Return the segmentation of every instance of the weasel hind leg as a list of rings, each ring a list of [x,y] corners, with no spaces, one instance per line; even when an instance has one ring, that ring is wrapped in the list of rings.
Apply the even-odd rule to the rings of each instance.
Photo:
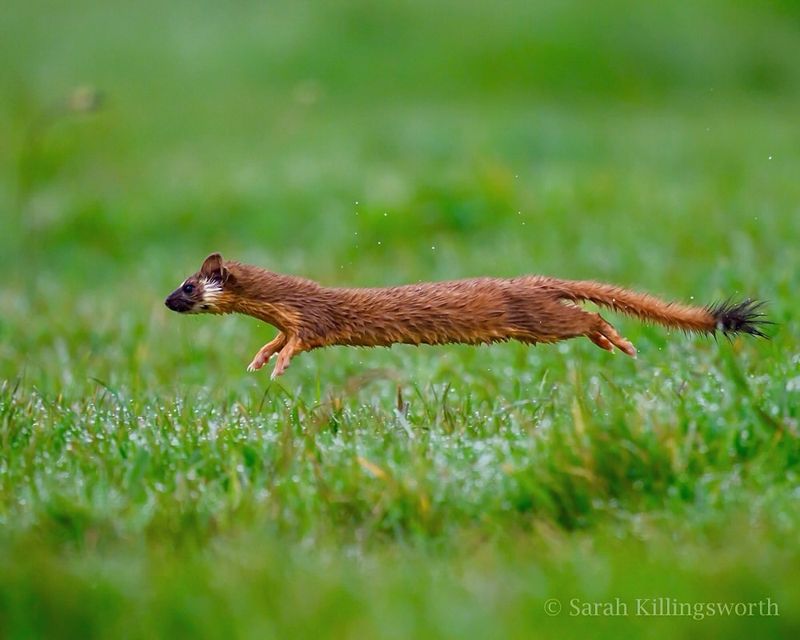
[[[615,347],[624,353],[632,357],[636,357],[636,349],[628,340],[623,337],[603,318],[597,313],[587,311],[575,305],[562,303],[556,303],[549,305],[545,305],[537,310],[537,314],[526,322],[529,340],[535,342],[555,342],[581,336],[585,336],[600,348],[612,352]]]
[[[587,337],[596,345],[608,351],[613,351],[614,346],[627,355],[636,358],[636,350],[632,343],[622,336],[607,322],[598,314],[586,313],[590,316],[593,316],[594,321],[594,325],[592,329],[583,334]]]
[[[561,309],[550,317],[558,318],[550,327],[560,340],[584,335],[600,348],[612,352],[615,347],[627,355],[636,358],[636,350],[632,343],[618,333],[599,313],[589,312],[575,305],[561,303]]]

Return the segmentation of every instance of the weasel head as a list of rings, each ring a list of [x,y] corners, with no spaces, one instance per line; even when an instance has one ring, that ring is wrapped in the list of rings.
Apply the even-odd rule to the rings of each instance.
[[[199,271],[189,277],[174,291],[165,299],[165,304],[169,309],[181,313],[227,313],[230,309],[230,301],[226,289],[234,279],[219,253],[213,253],[206,258]]]

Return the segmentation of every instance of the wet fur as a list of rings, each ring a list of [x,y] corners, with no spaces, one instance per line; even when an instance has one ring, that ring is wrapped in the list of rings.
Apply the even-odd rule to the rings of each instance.
[[[525,276],[513,278],[479,278],[381,288],[329,288],[304,278],[283,275],[234,261],[223,261],[219,254],[210,255],[199,272],[185,281],[166,301],[167,306],[177,311],[193,313],[244,313],[277,327],[281,334],[259,351],[248,369],[260,369],[275,353],[279,356],[273,376],[282,374],[294,354],[330,345],[387,346],[397,343],[411,344],[480,343],[514,340],[530,344],[549,343],[584,335],[606,351],[617,348],[634,357],[636,349],[598,314],[582,310],[576,303],[589,301],[644,320],[689,331],[764,336],[761,303],[749,300],[736,304],[728,302],[704,308],[667,302],[615,286],[589,281],[572,281],[540,276]],[[183,290],[188,283],[194,288],[190,295]]]

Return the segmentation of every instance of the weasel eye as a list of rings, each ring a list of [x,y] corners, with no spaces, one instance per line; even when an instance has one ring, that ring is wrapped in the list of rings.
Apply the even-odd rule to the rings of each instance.
[[[187,283],[182,287],[182,291],[187,294],[192,294],[195,288],[193,284]]]

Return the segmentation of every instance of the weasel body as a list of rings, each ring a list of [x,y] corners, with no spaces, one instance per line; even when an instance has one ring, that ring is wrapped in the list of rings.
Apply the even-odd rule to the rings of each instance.
[[[329,288],[304,278],[274,273],[254,266],[225,260],[216,252],[205,260],[200,270],[189,278],[164,301],[168,308],[180,313],[244,313],[279,328],[278,336],[259,350],[247,369],[254,372],[278,354],[272,377],[283,374],[294,354],[330,345],[387,346],[396,343],[414,344],[481,343],[514,340],[530,344],[550,343],[584,335],[601,348],[612,351],[615,347],[630,356],[636,356],[635,348],[598,314],[583,310],[576,303],[588,301],[644,320],[683,330],[711,334],[720,331],[727,335],[744,333],[765,338],[762,328],[767,323],[761,310],[763,303],[749,299],[736,304],[728,302],[702,307],[666,302],[652,296],[593,281],[571,281],[542,276],[524,276],[512,278],[478,278],[381,288]]]

